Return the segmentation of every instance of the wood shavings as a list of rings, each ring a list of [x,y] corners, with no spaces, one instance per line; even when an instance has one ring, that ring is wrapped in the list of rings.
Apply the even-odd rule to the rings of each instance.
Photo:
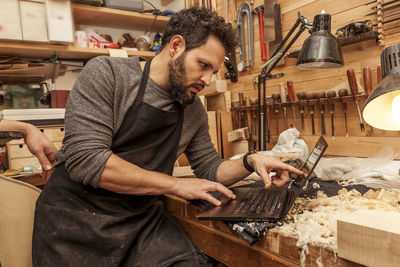
[[[311,199],[298,198],[289,214],[285,219],[285,223],[277,228],[283,232],[291,234],[298,238],[297,246],[302,249],[308,249],[306,244],[310,244],[329,249],[335,252],[337,251],[337,217],[346,215],[356,210],[363,209],[375,209],[379,210],[400,212],[400,190],[389,191],[384,189],[380,190],[370,190],[363,195],[355,189],[349,191],[345,189],[341,189],[336,196],[328,197],[321,191],[317,191],[317,198]]]
[[[315,190],[316,189],[318,188],[319,190],[320,186],[318,183],[313,183],[312,186]]]

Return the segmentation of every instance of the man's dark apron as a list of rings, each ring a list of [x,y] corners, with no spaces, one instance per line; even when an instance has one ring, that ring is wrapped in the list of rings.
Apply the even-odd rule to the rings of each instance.
[[[163,205],[158,196],[140,196],[119,194],[106,190],[75,182],[70,177],[63,164],[56,168],[38,200],[36,208],[33,241],[33,266],[88,266],[92,267],[107,266],[199,266],[199,260],[195,247],[180,227],[164,210]],[[138,95],[134,103],[127,113],[121,127],[114,138],[111,150],[120,157],[147,170],[156,171],[171,175],[177,151],[183,123],[183,108],[179,106],[179,112],[166,112],[153,107],[142,101],[148,77],[150,62],[147,62],[143,74]]]

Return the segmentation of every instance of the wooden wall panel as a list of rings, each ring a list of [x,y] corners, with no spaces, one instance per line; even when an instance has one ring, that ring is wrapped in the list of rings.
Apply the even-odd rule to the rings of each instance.
[[[301,70],[296,67],[296,58],[285,58],[285,64],[274,69],[273,73],[285,73],[282,78],[267,80],[266,86],[267,96],[279,91],[280,82],[286,84],[287,80],[293,80],[295,92],[300,90],[309,91],[328,90],[340,86],[348,86],[346,70],[352,67],[355,71],[357,80],[360,86],[359,91],[363,92],[362,68],[366,66],[371,67],[372,73],[373,88],[377,84],[376,69],[380,61],[380,54],[386,46],[400,42],[400,33],[385,36],[385,46],[380,46],[374,39],[342,47],[345,64],[344,68],[325,70]],[[326,154],[331,155],[356,156],[364,157],[374,155],[384,146],[391,146],[399,153],[400,149],[396,144],[399,140],[400,132],[392,132],[372,129],[367,124],[365,132],[360,130],[358,114],[355,103],[351,102],[348,106],[348,118],[349,137],[346,138],[344,118],[340,103],[335,104],[334,122],[336,139],[332,140],[331,133],[331,121],[328,107],[325,114],[326,138],[331,145]],[[373,4],[368,4],[371,0],[300,0],[296,1],[288,0],[276,0],[281,5],[283,38],[290,29],[296,20],[298,11],[312,23],[315,15],[320,13],[323,9],[332,16],[331,33],[335,33],[337,28],[342,27],[350,23],[367,19],[376,20],[376,15],[365,16],[372,11]],[[254,66],[247,68],[245,72],[239,72],[239,81],[235,83],[227,81],[228,90],[234,95],[242,91],[245,97],[257,97],[257,86],[253,82],[254,78],[260,73],[260,68],[265,62],[261,60],[258,19],[255,14],[253,23],[254,31]],[[300,132],[304,139],[312,144],[320,134],[320,127],[321,123],[319,110],[316,106],[316,116],[315,121],[316,133],[313,137],[311,130],[311,121],[309,113],[306,108],[305,123],[305,130]],[[271,143],[266,145],[269,150],[277,142],[276,123],[272,115],[271,128]],[[289,51],[293,51],[301,49],[302,42],[310,35],[305,31]],[[283,132],[283,115],[281,110],[279,116],[279,132]],[[293,116],[290,107],[287,112],[288,118],[288,125],[293,124]],[[222,0],[217,0],[217,10],[222,16]],[[236,0],[229,3],[235,2],[236,11],[245,0]],[[263,0],[255,0],[253,8],[265,3]],[[300,114],[297,108],[297,121],[300,129]],[[236,30],[236,21],[229,20]],[[359,104],[362,111],[364,99]],[[220,71],[226,72],[225,66]]]

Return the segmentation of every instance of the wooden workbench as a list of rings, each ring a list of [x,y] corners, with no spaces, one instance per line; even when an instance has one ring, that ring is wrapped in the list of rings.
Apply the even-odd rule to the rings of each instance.
[[[295,245],[297,241],[296,237],[287,235],[275,229],[269,230],[255,245],[251,246],[242,239],[221,221],[200,221],[196,219],[196,215],[201,211],[201,208],[172,195],[168,195],[163,198],[167,210],[177,221],[200,250],[218,261],[228,266],[271,266],[275,267],[282,266],[301,266],[301,255],[302,251]],[[309,254],[305,256],[305,260],[303,266],[318,266],[317,262],[321,263],[321,266],[336,266],[351,267],[360,265],[338,257],[333,251],[316,246],[308,245]]]

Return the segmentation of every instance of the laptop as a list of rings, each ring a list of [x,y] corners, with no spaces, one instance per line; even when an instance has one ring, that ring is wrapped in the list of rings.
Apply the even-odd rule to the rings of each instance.
[[[289,175],[292,179],[288,185],[280,188],[274,186],[267,190],[263,187],[238,187],[230,188],[236,196],[236,200],[229,199],[223,195],[219,200],[223,203],[219,206],[214,206],[207,209],[197,215],[197,219],[202,220],[214,220],[237,221],[268,221],[275,222],[284,218],[290,210],[301,191],[307,187],[308,179],[292,173]],[[307,178],[311,174],[328,146],[324,138],[321,136],[312,150],[302,167],[301,170],[307,174]]]

